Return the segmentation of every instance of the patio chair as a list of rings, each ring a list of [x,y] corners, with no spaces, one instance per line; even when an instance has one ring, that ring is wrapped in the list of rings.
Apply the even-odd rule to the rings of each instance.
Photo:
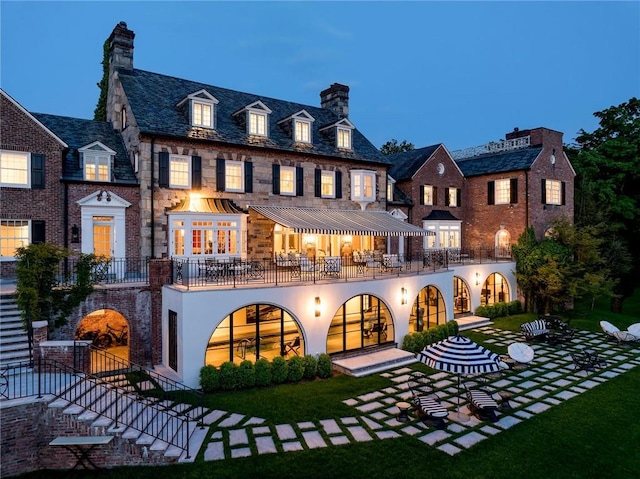
[[[285,357],[289,352],[293,352],[297,357],[299,354],[299,350],[301,343],[300,336],[296,336],[294,339],[284,344],[284,353]]]
[[[526,341],[546,339],[549,333],[549,329],[546,321],[542,319],[539,319],[534,321],[521,324],[521,331]]]
[[[640,323],[634,323],[627,328],[627,331],[635,336],[640,337]]]
[[[486,389],[480,386],[472,386],[465,384],[466,396],[469,403],[469,410],[481,420],[488,420],[494,422],[497,420],[496,412],[500,407],[498,403]]]
[[[603,320],[604,321],[600,321],[600,326],[605,334],[606,334],[608,339],[613,339],[617,341],[619,340],[616,338],[615,333],[619,332],[621,330],[620,329],[611,323]]]
[[[444,428],[445,424],[445,419],[448,415],[447,409],[441,405],[438,397],[433,391],[428,378],[421,373],[417,372],[410,375],[408,386],[412,394],[412,402],[420,418],[424,421],[436,428]]]

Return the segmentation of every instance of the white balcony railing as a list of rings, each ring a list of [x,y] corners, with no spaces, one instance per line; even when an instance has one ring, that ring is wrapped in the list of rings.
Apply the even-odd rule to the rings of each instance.
[[[494,142],[490,142],[484,145],[466,148],[454,151],[451,154],[454,159],[468,158],[482,155],[490,153],[495,153],[519,149],[530,147],[530,136],[526,136],[524,137]]]

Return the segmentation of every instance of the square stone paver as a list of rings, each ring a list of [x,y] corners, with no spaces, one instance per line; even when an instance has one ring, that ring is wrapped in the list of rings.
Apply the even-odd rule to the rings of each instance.
[[[364,427],[360,426],[348,426],[347,429],[351,434],[355,440],[355,441],[360,442],[364,442],[369,441],[373,439],[369,433],[368,433]]]
[[[224,459],[224,443],[220,441],[215,441],[217,442],[212,442],[208,444],[204,454],[204,460],[207,461],[221,460]]]
[[[459,448],[452,444],[447,443],[442,445],[437,448],[438,449],[452,456],[462,451],[463,450]]]
[[[297,441],[293,441],[295,442],[287,442],[282,444],[282,447],[285,452],[290,452],[303,450],[304,449],[301,443]]]
[[[431,446],[439,442],[442,442],[452,436],[444,430],[436,430],[418,438],[423,442]]]
[[[390,430],[386,430],[384,431],[379,431],[375,433],[378,438],[381,439],[391,439],[399,437],[401,435],[394,431]]]
[[[276,426],[276,430],[279,440],[284,441],[294,439],[297,437],[295,432],[292,426],[288,424],[281,424]]]
[[[245,444],[249,443],[247,433],[245,429],[239,429],[235,430],[229,430],[229,444],[232,446]]]
[[[333,436],[329,438],[332,444],[335,445],[342,445],[349,444],[350,442],[349,438],[347,436],[343,435],[338,435],[340,436]]]
[[[272,436],[262,436],[257,438],[256,439],[256,446],[258,454],[262,454],[277,453],[277,449],[273,440]]]
[[[303,438],[309,449],[313,449],[317,448],[326,447],[327,445],[320,433],[317,431],[306,431],[302,433]]]
[[[240,448],[236,449],[231,449],[231,454],[232,458],[236,458],[247,457],[251,456],[251,452],[250,448]]]
[[[327,420],[321,420],[320,423],[324,429],[327,435],[337,434],[342,432],[342,431],[334,419],[329,419]]]
[[[463,447],[468,448],[476,444],[482,440],[486,439],[486,437],[478,432],[474,431],[467,434],[457,438],[453,441],[457,444]]]

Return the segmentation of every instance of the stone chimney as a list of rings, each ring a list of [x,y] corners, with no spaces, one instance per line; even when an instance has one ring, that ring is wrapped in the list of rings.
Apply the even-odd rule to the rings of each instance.
[[[336,113],[341,118],[348,118],[349,112],[349,87],[338,83],[333,83],[330,87],[320,93],[321,101],[321,107],[324,109],[328,109]]]
[[[135,35],[133,31],[129,30],[125,22],[121,21],[113,30],[108,40],[109,50],[109,62],[111,70],[121,68],[129,70],[133,70],[133,59],[134,39]]]

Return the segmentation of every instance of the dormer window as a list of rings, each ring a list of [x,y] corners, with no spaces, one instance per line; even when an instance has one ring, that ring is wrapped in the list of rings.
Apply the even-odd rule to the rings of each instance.
[[[84,180],[89,181],[94,181],[107,182],[111,181],[111,169],[115,152],[98,141],[77,150],[80,154],[83,165],[84,176]]]
[[[294,121],[295,125],[295,141],[305,143],[311,143],[311,122],[297,119]]]
[[[218,104],[218,100],[212,95],[204,89],[189,95],[176,105],[179,107],[188,103],[189,107],[190,122],[191,126],[210,129],[216,129],[216,105]]]
[[[278,124],[282,126],[286,133],[291,136],[291,137],[295,143],[299,143],[312,144],[313,141],[312,136],[312,125],[315,120],[306,110],[301,110],[296,113],[278,122]]]
[[[234,116],[238,116],[240,120],[246,122],[246,130],[248,135],[254,136],[269,137],[269,116],[272,112],[265,104],[260,101],[257,101],[234,113]],[[243,118],[241,115],[247,115]]]
[[[355,128],[353,124],[349,120],[345,118],[334,124],[322,128],[321,131],[335,135],[335,146],[340,149],[349,150],[353,150],[352,141],[352,133]]]

